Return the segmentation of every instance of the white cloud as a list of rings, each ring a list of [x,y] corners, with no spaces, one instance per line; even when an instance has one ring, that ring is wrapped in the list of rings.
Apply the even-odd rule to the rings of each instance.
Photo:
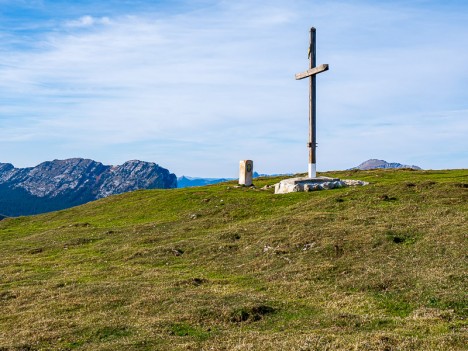
[[[331,70],[318,77],[319,169],[334,169],[350,167],[370,157],[389,157],[392,161],[417,163],[423,159],[428,167],[458,166],[457,160],[429,160],[429,145],[437,133],[439,139],[462,148],[467,146],[460,132],[460,124],[451,112],[440,112],[445,124],[441,125],[425,117],[429,112],[458,110],[457,119],[467,115],[466,92],[468,49],[460,46],[458,42],[468,34],[463,21],[453,19],[450,12],[444,17],[428,10],[421,14],[411,9],[352,2],[311,3],[304,1],[226,2],[171,15],[157,11],[101,17],[88,15],[66,22],[65,26],[44,34],[31,50],[8,48],[8,55],[0,56],[0,93],[5,102],[0,109],[0,129],[9,131],[0,133],[0,147],[20,146],[45,145],[54,140],[64,148],[40,148],[40,154],[11,153],[11,162],[22,157],[28,164],[69,154],[90,157],[109,163],[118,163],[132,157],[158,162],[180,174],[221,176],[240,159],[252,156],[264,172],[295,172],[306,168],[307,83],[295,81],[292,76],[307,67],[308,28],[313,23],[318,29],[318,63],[330,63]],[[446,146],[447,156],[453,151]],[[404,161],[408,154],[413,161]]]

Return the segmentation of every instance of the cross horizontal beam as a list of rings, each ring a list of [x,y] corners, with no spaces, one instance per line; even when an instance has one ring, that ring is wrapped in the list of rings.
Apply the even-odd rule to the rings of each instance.
[[[298,80],[306,78],[320,73],[328,70],[329,69],[329,65],[327,64],[323,64],[316,67],[310,69],[302,73],[297,74],[295,75],[295,79]]]

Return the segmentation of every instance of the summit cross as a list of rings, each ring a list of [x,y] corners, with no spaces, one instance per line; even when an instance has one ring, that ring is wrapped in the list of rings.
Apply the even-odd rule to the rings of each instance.
[[[310,30],[310,37],[309,56],[310,62],[308,71],[294,75],[296,80],[300,80],[308,77],[310,78],[309,97],[309,136],[308,143],[309,153],[308,176],[310,178],[316,178],[316,148],[317,144],[316,139],[316,75],[329,69],[328,63],[316,66],[316,30],[313,26]]]

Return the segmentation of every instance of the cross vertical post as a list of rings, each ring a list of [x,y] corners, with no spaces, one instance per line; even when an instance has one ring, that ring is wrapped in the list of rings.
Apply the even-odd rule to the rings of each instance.
[[[308,144],[309,151],[308,174],[308,178],[316,178],[316,148],[317,144],[316,139],[316,75],[329,69],[328,64],[323,64],[319,66],[316,66],[316,30],[313,26],[310,30],[309,63],[309,68],[307,71],[295,75],[296,80],[303,79],[309,77],[309,133]]]
[[[316,176],[316,108],[316,75],[310,75],[309,98],[309,136],[308,143],[309,151],[308,174],[309,178],[315,178]],[[312,69],[316,67],[316,30],[313,26],[310,30],[310,39],[309,56],[310,60],[309,69]]]

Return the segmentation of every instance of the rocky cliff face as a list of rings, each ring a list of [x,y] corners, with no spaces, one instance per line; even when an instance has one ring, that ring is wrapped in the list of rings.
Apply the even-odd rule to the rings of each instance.
[[[172,188],[177,187],[177,180],[175,175],[154,163],[144,162],[135,160],[127,162],[119,166],[107,166],[89,159],[73,158],[73,159],[49,161],[32,168],[19,169],[10,164],[0,163],[0,213],[9,216],[14,216],[41,213],[65,208],[81,204],[111,195],[118,194],[139,189]]]
[[[421,168],[417,166],[413,165],[406,165],[394,162],[390,163],[383,160],[373,159],[369,159],[353,169],[368,170],[382,168],[410,168],[418,170],[422,169]]]

